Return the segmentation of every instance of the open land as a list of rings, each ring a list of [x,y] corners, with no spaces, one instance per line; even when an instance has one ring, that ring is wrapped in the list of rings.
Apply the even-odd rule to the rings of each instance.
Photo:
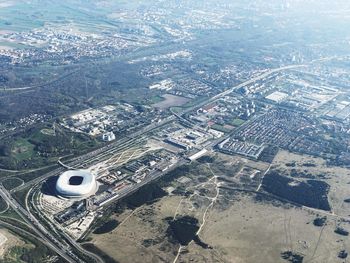
[[[189,101],[191,101],[187,98],[181,97],[169,94],[166,94],[163,96],[164,100],[155,104],[153,104],[154,107],[162,109],[167,109],[172,107],[181,106],[185,104]]]
[[[337,256],[340,251],[349,248],[350,244],[347,239],[334,232],[338,226],[349,230],[350,226],[344,219],[347,204],[342,200],[346,195],[343,189],[340,193],[338,189],[341,184],[336,182],[342,177],[346,177],[348,169],[337,169],[338,179],[326,181],[331,184],[330,202],[334,208],[333,214],[327,212],[311,209],[286,202],[262,192],[251,190],[256,184],[252,181],[247,180],[252,173],[245,174],[245,178],[240,178],[242,171],[252,169],[267,169],[267,164],[242,158],[230,157],[220,154],[213,163],[197,164],[196,169],[196,174],[185,174],[171,183],[172,193],[154,201],[150,204],[144,204],[134,209],[127,208],[122,212],[117,212],[111,217],[119,223],[112,231],[104,234],[92,234],[92,243],[119,262],[128,262],[128,255],[133,254],[135,262],[150,262],[159,261],[172,262],[178,255],[178,262],[286,262],[283,258],[296,260],[300,257],[306,261],[329,262],[343,262]],[[303,155],[292,154],[282,151],[276,156],[271,169],[283,167],[291,162],[295,162],[297,169],[314,175],[325,174],[331,177],[328,173],[333,171],[321,159]],[[167,220],[174,220],[183,216],[189,216],[197,219],[201,230],[198,234],[201,243],[191,241],[182,246],[169,232],[169,225]],[[326,224],[317,227],[313,220],[326,216]],[[318,163],[317,168],[310,167],[310,163]],[[186,180],[186,187],[180,182]],[[177,189],[182,189],[179,196]],[[169,189],[168,185],[163,189]]]
[[[322,262],[346,262],[350,250],[348,237],[350,230],[350,155],[349,151],[350,139],[349,21],[347,1],[281,1],[254,1],[248,4],[243,1],[214,0],[120,1],[37,1],[4,0],[0,4],[0,223],[9,230],[0,231],[6,237],[4,259],[11,262],[157,262]],[[57,188],[59,176],[66,171],[87,169],[94,190],[78,199],[64,198]]]

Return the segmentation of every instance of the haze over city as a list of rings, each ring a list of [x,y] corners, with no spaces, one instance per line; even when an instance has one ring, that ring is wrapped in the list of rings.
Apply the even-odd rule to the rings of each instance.
[[[267,263],[284,262],[347,262],[350,245],[350,71],[350,1],[264,0],[249,1],[233,0],[158,0],[102,1],[0,0],[0,262],[84,262],[88,263],[201,262]]]

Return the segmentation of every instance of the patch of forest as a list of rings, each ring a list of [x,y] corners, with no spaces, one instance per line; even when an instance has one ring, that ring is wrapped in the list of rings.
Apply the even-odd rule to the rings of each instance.
[[[328,194],[330,186],[326,183],[322,181],[315,180],[299,181],[283,176],[279,175],[276,171],[271,171],[268,175],[264,177],[263,184],[263,188],[268,192],[282,198],[298,204],[314,208],[323,210],[330,211],[330,206],[328,200]]]

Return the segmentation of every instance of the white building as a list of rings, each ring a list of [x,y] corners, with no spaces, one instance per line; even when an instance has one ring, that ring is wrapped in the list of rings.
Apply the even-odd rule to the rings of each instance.
[[[112,132],[108,132],[104,134],[103,134],[102,138],[104,141],[108,141],[109,142],[115,140],[116,138],[115,134]]]
[[[274,92],[266,97],[266,99],[273,101],[277,103],[279,103],[285,100],[288,96],[288,94],[281,92],[277,91],[275,92]]]

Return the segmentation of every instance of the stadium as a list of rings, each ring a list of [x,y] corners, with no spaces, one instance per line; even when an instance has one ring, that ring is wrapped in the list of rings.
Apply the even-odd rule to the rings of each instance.
[[[95,194],[97,190],[97,183],[95,177],[95,175],[86,170],[71,170],[63,173],[59,177],[56,184],[56,191],[59,196],[66,198],[85,198]]]

